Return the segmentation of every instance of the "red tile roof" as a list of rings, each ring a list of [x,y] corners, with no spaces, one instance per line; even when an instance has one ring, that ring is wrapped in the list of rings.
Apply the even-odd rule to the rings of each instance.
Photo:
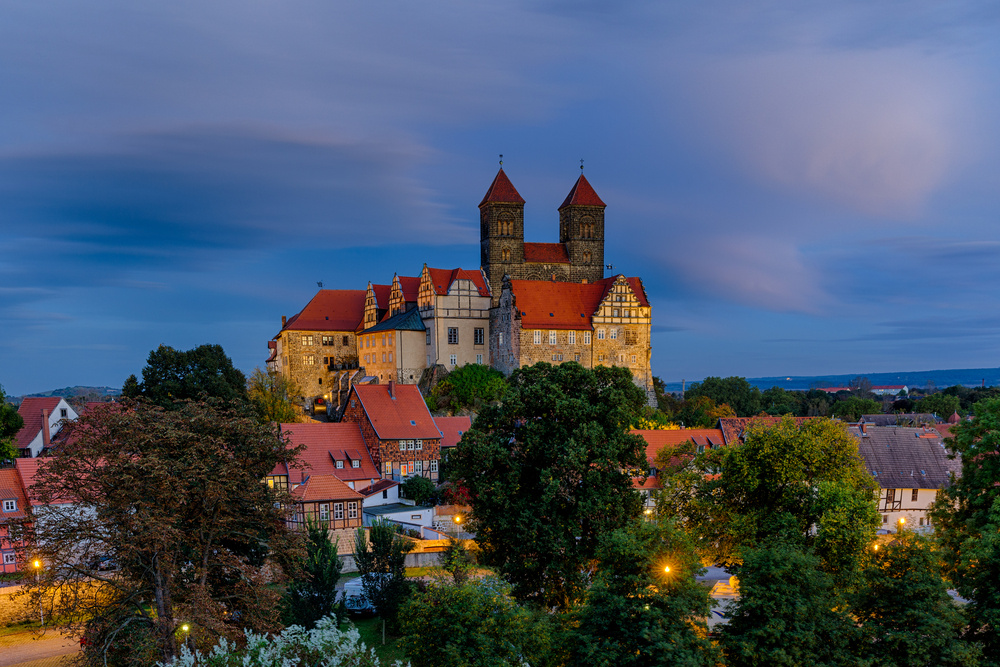
[[[535,243],[527,242],[523,244],[524,252],[524,259],[526,263],[565,264],[570,263],[568,251],[564,243]]]
[[[12,499],[16,501],[16,512],[3,512],[2,502],[0,504],[0,522],[11,519],[22,519],[27,517],[28,500],[22,478],[16,468],[0,469],[0,501]]]
[[[638,490],[658,490],[663,488],[656,476],[649,476],[644,478],[638,477],[632,479],[632,488]]]
[[[516,305],[521,314],[522,328],[531,329],[591,330],[593,315],[614,284],[617,277],[610,277],[594,283],[585,284],[548,281],[530,281],[512,280],[510,284],[516,299]],[[636,294],[639,302],[644,307],[649,305],[641,281],[637,278],[628,278],[629,285]]]
[[[606,207],[606,205],[596,193],[583,174],[581,174],[559,209],[572,205],[595,206]]]
[[[495,178],[479,206],[481,207],[489,202],[518,203],[524,203],[525,200],[521,197],[501,168]]]
[[[471,428],[471,418],[468,416],[458,416],[454,417],[439,417],[433,418],[435,424],[442,433],[441,447],[452,447],[457,445],[463,434]]]
[[[363,322],[366,290],[320,290],[310,301],[302,311],[288,320],[282,330],[307,331],[354,331]]]
[[[18,412],[25,424],[15,437],[14,446],[20,449],[27,448],[38,435],[43,426],[42,410],[49,410],[50,417],[62,399],[58,397],[30,397],[23,399],[19,407]]]
[[[353,390],[361,402],[363,408],[380,440],[413,439],[440,439],[441,435],[417,386],[394,384],[395,399],[390,397],[388,385],[354,385]]]
[[[362,494],[350,488],[342,481],[333,475],[326,474],[313,475],[290,492],[297,502],[312,502],[330,500],[354,500],[363,499]]]
[[[416,277],[398,276],[404,299],[407,302],[416,302],[418,298],[419,290],[421,280],[420,276]]]
[[[712,445],[712,448],[726,444],[721,429],[676,429],[674,430],[631,430],[633,434],[640,435],[647,442],[646,455],[648,463],[652,467],[658,452],[666,446],[675,447],[692,439],[696,445]]]
[[[399,483],[388,479],[382,479],[374,484],[361,489],[360,492],[366,498],[393,487],[399,485]]]
[[[758,415],[758,416],[746,418],[724,418],[719,420],[719,426],[725,437],[726,444],[732,444],[736,443],[742,439],[743,432],[752,420],[761,421],[767,425],[772,426],[780,422],[782,418],[778,416]],[[821,419],[821,417],[795,417],[796,424],[800,426],[805,421],[815,419]]]
[[[36,496],[32,494],[31,488],[35,483],[35,478],[41,463],[46,459],[40,458],[17,458],[15,461],[15,466],[23,483],[23,487],[26,491],[28,500],[33,507],[41,505]],[[68,503],[74,501],[71,499],[65,499],[58,501]]]
[[[443,269],[427,268],[436,294],[441,295],[447,295],[453,282],[457,280],[470,280],[475,284],[479,291],[480,296],[489,296],[489,291],[486,285],[483,275],[480,271],[466,270],[460,268],[449,270]]]
[[[379,479],[381,476],[374,464],[362,438],[360,427],[357,423],[344,422],[336,423],[309,422],[303,423],[281,424],[281,430],[286,433],[292,445],[306,445],[300,459],[309,467],[286,469],[281,464],[270,474],[275,475],[289,474],[289,484],[300,484],[304,476],[312,474],[331,474],[346,482]],[[360,460],[360,468],[352,468],[351,460]],[[336,468],[336,460],[344,461],[344,468]]]
[[[388,308],[390,294],[391,294],[392,285],[372,285],[373,292],[375,297],[376,307],[380,309],[384,309]]]

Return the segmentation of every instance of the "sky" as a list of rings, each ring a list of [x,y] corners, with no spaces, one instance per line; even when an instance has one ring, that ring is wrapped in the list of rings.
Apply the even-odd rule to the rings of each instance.
[[[553,0],[546,2],[239,0],[124,1],[0,0],[0,382],[9,396],[75,385],[120,385],[159,343],[182,349],[218,342],[245,373],[265,363],[268,339],[315,294],[317,287],[355,289],[420,272],[422,266],[478,268],[478,204],[496,173],[499,161],[525,200],[526,241],[558,241],[558,208],[585,163],[585,173],[606,206],[606,258],[616,273],[641,276],[653,308],[653,372],[668,382],[734,375],[750,377],[1000,366],[1000,6],[996,2],[763,0],[676,2]]]

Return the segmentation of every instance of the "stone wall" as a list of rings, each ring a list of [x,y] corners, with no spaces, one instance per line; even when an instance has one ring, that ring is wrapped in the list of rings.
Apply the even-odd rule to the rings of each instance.
[[[353,331],[336,332],[285,330],[278,337],[278,354],[280,372],[297,384],[307,399],[313,398],[337,391],[340,377],[347,367],[357,368],[358,362],[356,337]],[[338,398],[334,395],[330,398],[335,404]],[[324,336],[329,344],[324,345]],[[338,364],[342,369],[335,369]],[[312,363],[308,363],[310,356]]]

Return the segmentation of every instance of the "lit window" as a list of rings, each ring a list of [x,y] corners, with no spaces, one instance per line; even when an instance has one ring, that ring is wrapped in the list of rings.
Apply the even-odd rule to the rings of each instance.
[[[301,335],[301,344],[304,346],[313,346],[313,335]]]
[[[603,329],[598,329],[597,334],[598,341],[599,340],[604,340],[605,338],[605,330]]]
[[[321,521],[329,521],[329,504],[320,504],[319,507],[319,517]]]
[[[534,344],[538,345],[541,344],[541,336],[542,332],[537,330],[535,331],[534,332],[534,336],[533,340]]]
[[[457,355],[453,354],[451,355],[450,356],[450,365],[452,366],[456,366],[457,364]]]
[[[568,342],[571,346],[572,345],[576,343],[576,332],[574,331],[569,331],[568,334]]]
[[[391,477],[392,473],[392,466],[391,462],[385,462],[384,465],[384,477]]]
[[[304,365],[311,366],[315,365],[315,355],[303,355],[303,361]]]
[[[499,332],[498,336],[499,338],[498,339],[499,345],[503,345],[504,343],[504,336],[503,332]]]
[[[591,332],[587,331],[585,332],[584,333],[584,345],[590,345],[591,343]]]

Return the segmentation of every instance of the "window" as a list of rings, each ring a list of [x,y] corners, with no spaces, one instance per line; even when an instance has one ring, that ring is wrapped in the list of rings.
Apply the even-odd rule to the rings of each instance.
[[[370,355],[366,354],[365,353],[364,360],[366,364],[369,363],[370,359]]]
[[[630,310],[628,309],[624,309],[623,312],[623,317],[627,317],[626,318],[630,317]]]
[[[476,357],[476,364],[481,365],[482,365],[483,361],[483,355],[481,354],[477,354]]]
[[[575,361],[578,362],[580,361],[581,355],[579,354],[575,354]]]
[[[407,474],[407,465],[406,463],[402,463],[401,465],[400,463],[400,472],[401,476],[406,476]]]
[[[604,340],[605,338],[605,330],[603,329],[598,329],[597,334],[598,341],[599,340]]]
[[[351,465],[352,468],[360,468],[360,460],[352,460]]]
[[[457,364],[457,355],[453,354],[451,355],[450,356],[450,365],[452,366],[456,366]]]
[[[418,460],[414,462],[415,468],[414,470],[415,474],[422,474],[423,470],[422,460]]]
[[[422,440],[416,440],[415,443],[415,449],[419,451],[422,450],[422,446],[423,446]]]
[[[591,261],[591,252],[589,251],[584,251],[583,254],[583,262],[589,264]]]
[[[610,338],[615,341],[618,337],[618,329],[611,329],[610,332]]]
[[[911,497],[911,501],[916,502],[918,499],[918,489],[912,489]]]
[[[315,365],[315,355],[303,355],[303,363],[307,366],[311,366]]]
[[[313,346],[313,335],[301,335],[301,344],[304,346]]]
[[[406,451],[406,441],[402,439],[399,443],[400,451]]]
[[[391,462],[384,462],[384,477],[389,478],[392,474],[392,466]]]
[[[474,328],[474,345],[484,345],[484,328]]]
[[[599,362],[603,362],[604,360],[604,355],[598,355],[598,360]]]
[[[13,552],[8,552],[3,554],[3,564],[6,565],[12,564],[16,564],[16,554]]]
[[[458,328],[454,327],[448,327],[448,344],[458,344],[459,340],[458,339]]]
[[[66,408],[61,408],[60,410],[60,414],[61,418],[65,418],[64,419],[68,417],[68,412]]]
[[[348,502],[348,519],[356,519],[358,515],[358,502]]]
[[[631,363],[635,364],[637,360],[637,356],[635,355],[631,355]]]
[[[387,338],[386,334],[383,333],[381,337],[381,343],[383,347],[385,347],[387,342]]]
[[[499,345],[503,345],[504,343],[504,336],[503,332],[499,332],[498,336],[499,338],[498,339]]]
[[[568,334],[568,343],[572,345],[576,343],[576,332],[574,331],[569,331]]]
[[[506,248],[502,250],[501,258],[502,256],[502,261],[507,262],[509,262],[511,257],[510,250]]]
[[[343,520],[343,503],[334,503],[334,518],[339,520]]]
[[[425,331],[425,344],[430,346],[431,342],[431,332],[429,329]]]
[[[615,308],[614,310],[613,308],[612,315],[614,317],[619,317],[619,309]]]
[[[343,346],[347,346],[349,344],[348,341],[348,336],[346,335],[345,334],[342,338],[342,344]]]
[[[17,509],[17,505],[16,500],[13,499],[3,500],[3,512],[15,512]]]
[[[415,444],[413,440],[408,440],[407,443],[407,450],[412,451],[414,450],[415,446]]]
[[[882,516],[882,522],[883,524],[887,524],[888,522],[888,516],[884,514]]]
[[[584,344],[586,345],[590,345],[591,343],[591,332],[587,331],[585,332],[584,333]]]
[[[549,334],[549,344],[554,346],[557,342],[557,335],[555,331],[550,331]]]
[[[344,466],[344,462],[341,460],[337,460],[336,463],[336,468],[338,469],[342,469]]]
[[[321,341],[323,346],[329,346],[334,344],[334,337],[327,335],[323,335]]]
[[[541,336],[542,332],[537,330],[535,330],[533,336],[533,340],[534,344],[538,345],[541,344]]]
[[[287,475],[275,475],[273,476],[268,476],[265,478],[267,485],[271,488],[275,488],[281,490],[288,490],[288,479]]]
[[[382,362],[385,363],[386,361],[386,354],[384,351],[382,354]]]
[[[329,521],[329,504],[320,504],[319,507],[319,517],[321,521]]]
[[[388,360],[389,362],[393,362],[393,354],[394,353],[390,352],[388,354]]]
[[[388,499],[388,491],[387,489],[382,491],[382,495],[383,499]]]
[[[924,525],[924,520],[921,516],[921,518],[919,518],[919,525],[922,526]]]
[[[431,460],[429,463],[429,468],[430,472],[434,473],[438,472],[438,461],[436,460]]]

